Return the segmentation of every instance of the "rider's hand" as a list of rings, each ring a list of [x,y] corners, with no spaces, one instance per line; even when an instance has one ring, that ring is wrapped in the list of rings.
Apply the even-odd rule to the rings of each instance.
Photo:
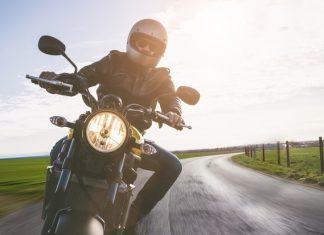
[[[179,130],[182,130],[183,129],[182,125],[185,124],[184,121],[181,116],[174,112],[171,111],[165,114],[165,115],[169,117],[170,122],[171,126]]]
[[[56,80],[56,79],[59,75],[54,73],[54,72],[45,71],[43,72],[38,76],[41,78],[49,80]],[[52,87],[51,84],[50,84],[43,82],[39,81],[38,84],[41,87],[47,90],[48,92],[53,94],[56,93]]]
[[[67,90],[61,87],[42,82],[39,82],[39,84],[42,88],[46,89],[49,93],[56,94],[71,96],[73,96],[82,91],[83,91],[88,88],[88,85],[86,79],[78,75],[70,74],[68,73],[56,74],[52,72],[42,72],[39,77],[50,80],[55,80],[59,81],[73,85],[73,88],[72,92],[67,92]]]
[[[84,92],[89,87],[88,82],[86,78],[77,74],[73,79],[72,82],[73,86],[74,84],[73,91],[80,92]]]

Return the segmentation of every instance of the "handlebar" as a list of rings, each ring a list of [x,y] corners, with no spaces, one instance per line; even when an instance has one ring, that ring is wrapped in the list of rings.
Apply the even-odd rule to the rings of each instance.
[[[124,108],[124,115],[127,115],[127,113],[131,112],[140,114],[141,115],[144,117],[150,118],[151,120],[156,122],[160,124],[165,124],[176,129],[180,130],[183,128],[193,129],[192,128],[190,125],[181,124],[178,126],[172,126],[171,122],[169,117],[162,113],[151,108],[147,108],[141,105],[137,104],[130,104],[125,107]]]
[[[74,86],[75,85],[71,84],[57,80],[50,80],[38,77],[28,75],[24,76],[28,79],[30,79],[32,83],[39,84],[39,82],[45,83],[56,86],[60,88],[62,88],[62,90],[64,93],[64,95],[75,95]],[[88,89],[84,89],[86,90],[84,92],[78,91],[82,96],[83,100],[84,100],[85,104],[93,109],[97,109],[98,107],[97,103],[95,99],[91,94]]]
[[[170,118],[164,114],[158,111],[156,111],[151,108],[145,108],[144,106],[136,104],[131,104],[127,106],[123,109],[127,111],[125,112],[132,111],[140,112],[144,115],[146,115],[154,121],[160,124],[164,123],[168,125],[173,128],[181,130],[183,128],[193,129],[190,125],[181,124],[178,126],[172,126],[171,121],[170,123]],[[34,83],[38,84],[38,82],[42,82],[57,86],[64,88],[68,90],[65,92],[73,94],[73,87],[75,87],[71,84],[65,83],[61,81],[55,80],[50,80],[28,75],[26,75],[26,78],[31,80]],[[86,93],[88,99],[91,100],[91,95],[87,89],[87,95]],[[140,110],[136,109],[132,109],[132,105],[133,107],[134,105],[138,108],[142,109]]]
[[[49,84],[65,88],[69,89],[65,92],[71,93],[72,95],[73,85],[71,84],[66,83],[56,80],[51,80],[45,79],[38,77],[27,75],[26,74],[26,78],[29,79],[34,83],[38,84],[38,82],[48,83]]]

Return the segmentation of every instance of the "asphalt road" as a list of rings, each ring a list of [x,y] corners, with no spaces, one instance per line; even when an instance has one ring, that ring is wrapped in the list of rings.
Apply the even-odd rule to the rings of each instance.
[[[253,234],[257,235],[264,234],[299,234],[303,235],[310,234],[324,234],[324,191],[268,176],[239,166],[231,162],[230,155],[222,155],[188,159],[182,161],[183,165],[183,171],[179,178],[172,188],[147,217],[142,220],[137,229],[139,235],[197,235],[232,234]],[[40,217],[40,203],[28,208],[18,211],[0,220],[0,235],[33,235],[39,233],[41,224]],[[139,185],[142,185],[149,172],[142,172]]]

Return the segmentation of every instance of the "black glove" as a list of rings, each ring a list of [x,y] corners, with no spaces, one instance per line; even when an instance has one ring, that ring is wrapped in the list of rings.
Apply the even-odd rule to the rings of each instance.
[[[56,74],[53,72],[42,72],[39,77],[50,80],[55,80],[59,81],[73,85],[73,89],[70,93],[67,88],[62,87],[43,82],[39,82],[39,86],[47,90],[47,92],[51,93],[52,94],[57,94],[69,96],[73,96],[83,91],[89,87],[85,78],[79,75],[70,74],[68,73]]]
[[[170,111],[169,112],[165,114],[168,118],[169,116],[170,124],[171,126],[178,130],[182,130],[183,129],[182,125],[186,124],[185,123],[181,116],[174,112]]]
[[[45,71],[43,72],[38,76],[41,78],[49,80],[55,80],[59,75],[53,72]],[[49,89],[51,85],[48,83],[43,82],[39,81],[37,82],[33,82],[39,85],[41,87],[45,89],[49,92],[51,93],[53,93],[48,90]]]

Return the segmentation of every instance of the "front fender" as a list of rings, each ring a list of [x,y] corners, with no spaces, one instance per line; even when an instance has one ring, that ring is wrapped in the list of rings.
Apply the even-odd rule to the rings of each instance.
[[[104,221],[98,216],[94,216],[80,211],[67,210],[58,214],[56,220],[55,218],[56,223],[54,224],[54,228],[52,227],[53,234],[58,235],[104,235],[105,225]]]

